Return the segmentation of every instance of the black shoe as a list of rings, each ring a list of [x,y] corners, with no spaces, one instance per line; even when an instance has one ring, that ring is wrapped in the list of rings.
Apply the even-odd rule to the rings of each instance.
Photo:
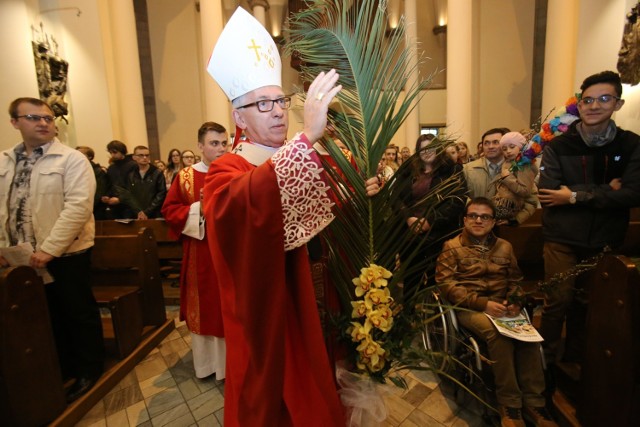
[[[66,395],[66,399],[67,403],[71,403],[79,398],[87,392],[94,386],[97,381],[97,378],[91,377],[79,377],[73,385],[69,390]]]

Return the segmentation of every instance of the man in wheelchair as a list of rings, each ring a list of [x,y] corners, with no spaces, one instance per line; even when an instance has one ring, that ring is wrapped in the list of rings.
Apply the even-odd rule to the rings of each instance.
[[[511,244],[491,233],[495,223],[495,207],[489,199],[478,197],[470,201],[466,207],[463,232],[445,243],[437,262],[436,281],[443,296],[452,304],[460,308],[456,313],[459,323],[482,340],[486,341],[495,381],[497,401],[500,407],[501,423],[503,427],[525,427],[523,415],[540,427],[557,426],[546,408],[543,394],[545,387],[543,367],[539,344],[516,340],[500,334],[485,313],[495,317],[516,316],[522,309],[517,303],[509,302],[511,296],[519,296],[522,292],[518,284],[522,277]]]

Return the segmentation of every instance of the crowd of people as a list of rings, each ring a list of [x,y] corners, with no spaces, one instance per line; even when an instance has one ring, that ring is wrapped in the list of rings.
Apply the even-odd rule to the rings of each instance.
[[[305,245],[331,221],[331,199],[319,156],[312,146],[326,133],[328,106],[341,89],[336,71],[321,72],[307,89],[302,132],[285,144],[291,98],[282,91],[278,51],[267,32],[240,8],[226,26],[211,57],[211,73],[231,102],[237,135],[245,138],[228,154],[228,130],[215,122],[205,122],[197,132],[197,151],[171,149],[166,162],[151,158],[149,148],[138,144],[130,155],[125,143],[115,140],[106,145],[111,157],[107,169],[93,162],[96,153],[86,145],[73,150],[56,140],[52,108],[36,98],[18,98],[9,107],[12,126],[21,132],[22,142],[0,155],[0,195],[0,247],[29,243],[34,251],[29,265],[48,268],[54,280],[47,290],[63,375],[77,379],[67,396],[71,402],[91,388],[103,371],[104,352],[99,312],[91,292],[89,266],[95,219],[165,219],[184,247],[180,313],[192,334],[194,368],[198,377],[225,378],[225,425],[344,425],[344,413],[335,387],[332,364],[326,353]],[[459,316],[461,323],[488,343],[503,426],[524,426],[523,413],[538,426],[556,426],[545,406],[544,392],[554,385],[546,382],[536,345],[517,343],[497,333],[484,314],[500,317],[517,314],[522,308],[508,299],[519,292],[520,272],[510,244],[492,233],[495,224],[519,225],[542,205],[546,277],[572,269],[581,259],[622,243],[629,218],[629,208],[640,205],[640,136],[617,127],[610,116],[624,105],[619,75],[606,71],[585,79],[578,107],[581,119],[547,146],[540,164],[519,165],[516,160],[528,142],[525,135],[499,126],[485,131],[474,156],[465,142],[442,142],[433,134],[420,135],[413,150],[388,145],[376,176],[365,180],[366,193],[373,198],[390,179],[408,184],[401,187],[399,212],[404,216],[407,234],[418,236],[398,254],[400,260],[416,252],[413,262],[425,267],[405,269],[404,293],[412,293],[431,282],[452,302],[466,308]],[[564,320],[573,313],[575,279],[569,278],[545,301],[541,327],[547,364],[552,368],[559,356],[558,344]],[[271,56],[266,68],[252,62],[253,51],[243,68],[238,43],[244,43],[239,33],[260,42]],[[579,358],[580,342],[569,341],[565,357]],[[440,202],[431,204],[425,201],[435,191]],[[239,88],[236,83],[244,77],[248,83]],[[262,77],[249,79],[248,72]]]
[[[154,219],[162,217],[161,208],[167,194],[179,171],[185,168],[202,162],[202,156],[194,153],[191,149],[182,151],[175,149],[170,150],[167,163],[159,159],[152,159],[148,147],[140,145],[135,147],[132,154],[128,154],[128,147],[123,141],[113,140],[107,144],[107,150],[110,155],[108,167],[104,167],[94,162],[95,152],[91,147],[81,146],[76,147],[89,159],[96,179],[97,185],[94,201],[94,216],[96,220],[115,219]]]

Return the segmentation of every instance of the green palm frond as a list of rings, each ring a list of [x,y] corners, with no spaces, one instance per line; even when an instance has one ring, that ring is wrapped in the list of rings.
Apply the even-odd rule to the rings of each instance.
[[[358,7],[348,7],[350,1],[339,0],[332,2],[314,0],[308,9],[293,17],[290,23],[290,42],[287,47],[289,53],[297,53],[303,62],[302,79],[310,82],[319,72],[334,68],[340,75],[339,83],[344,87],[338,98],[344,109],[343,114],[332,114],[332,119],[340,122],[339,130],[349,149],[356,154],[359,168],[369,176],[374,175],[382,153],[415,105],[428,82],[415,79],[413,85],[407,88],[404,102],[396,106],[412,74],[418,74],[417,63],[411,65],[411,51],[405,48],[404,20],[400,22],[397,30],[389,37],[385,36],[386,24],[386,0],[369,0],[357,2]]]
[[[353,168],[334,144],[329,143],[325,146],[342,171],[353,192],[354,220],[361,218],[365,221],[363,230],[369,229],[369,245],[359,258],[374,260],[377,255],[376,244],[371,230],[378,220],[371,215],[376,205],[365,194],[363,177],[376,176],[379,162],[388,144],[419,100],[422,91],[430,81],[409,78],[418,72],[417,61],[411,61],[411,50],[405,47],[405,25],[403,19],[392,36],[386,36],[386,0],[368,0],[355,2],[356,6],[351,6],[352,2],[345,0],[327,1],[315,0],[308,3],[308,7],[290,19],[288,54],[297,53],[304,65],[301,73],[303,81],[311,81],[319,72],[335,68],[340,75],[339,83],[344,87],[338,95],[339,106],[330,111],[330,121],[337,130],[337,135],[354,155],[357,169]]]
[[[412,167],[420,160],[418,154],[403,164],[376,197],[367,197],[364,184],[365,180],[377,174],[380,161],[387,146],[419,101],[430,80],[417,78],[420,60],[406,44],[404,18],[391,35],[386,33],[386,0],[310,0],[307,8],[290,18],[286,54],[299,56],[303,64],[301,74],[303,81],[310,82],[322,71],[336,69],[340,76],[339,81],[343,88],[329,112],[329,122],[336,131],[336,135],[353,154],[353,165],[330,138],[323,139],[323,145],[330,154],[333,166],[323,159],[336,202],[335,218],[325,234],[329,259],[330,276],[339,294],[342,306],[342,332],[349,323],[354,292],[351,280],[360,274],[360,269],[374,263],[394,273],[388,287],[394,300],[394,328],[385,334],[375,331],[375,338],[383,342],[391,360],[398,360],[420,327],[420,322],[410,315],[414,310],[404,310],[404,306],[414,307],[417,301],[407,299],[402,290],[402,278],[415,252],[399,263],[398,254],[414,240],[427,241],[426,236],[411,232],[406,225],[406,217],[401,210],[413,207],[403,206],[402,195],[410,191]],[[442,202],[442,195],[460,186],[460,179],[453,177],[418,202],[427,211]],[[429,147],[442,150],[447,141],[440,140]],[[411,265],[413,269],[425,268],[419,265]],[[389,370],[388,366],[378,375],[383,375]],[[413,298],[420,298],[420,292]]]

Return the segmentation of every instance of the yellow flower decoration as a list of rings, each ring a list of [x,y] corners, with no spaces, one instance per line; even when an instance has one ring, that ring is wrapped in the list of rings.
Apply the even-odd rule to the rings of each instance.
[[[384,333],[388,332],[393,327],[393,312],[389,306],[393,301],[388,288],[388,279],[392,276],[391,272],[380,266],[371,263],[368,268],[362,268],[358,277],[352,279],[355,288],[355,294],[358,298],[365,297],[362,299],[352,301],[352,318],[364,318],[364,322],[352,322],[347,332],[350,334],[353,342],[358,342],[358,357],[356,362],[358,369],[373,372],[381,371],[386,363],[384,356],[386,352],[381,343],[375,340],[372,334],[374,328]]]
[[[367,307],[365,303],[365,301],[359,300],[355,301],[352,301],[351,304],[353,308],[352,314],[351,317],[354,318],[364,317],[367,311]]]
[[[392,273],[384,268],[375,264],[370,264],[370,266],[366,268],[361,268],[361,273],[359,277],[361,283],[367,283],[369,288],[372,284],[375,287],[379,288],[387,286],[387,279],[391,277]]]
[[[356,364],[359,369],[363,371],[367,370],[372,372],[376,372],[380,370],[384,367],[385,361],[384,357],[379,357],[377,364],[374,365],[370,358],[365,357],[361,354]]]
[[[387,304],[393,300],[390,296],[390,292],[388,288],[384,288],[382,289],[373,289],[369,290],[365,296],[365,300],[364,301],[366,306],[369,310],[373,309],[373,305]]]
[[[363,325],[359,322],[351,322],[352,324],[350,334],[354,342],[365,340],[370,338],[370,333],[372,326],[371,322],[367,319]]]
[[[366,281],[362,281],[361,276],[352,280],[353,283],[356,287],[355,292],[356,296],[360,297],[362,296],[370,289],[371,283]]]
[[[390,311],[387,307],[387,310],[374,310],[367,313],[367,317],[373,326],[379,329],[384,332],[388,332],[393,325],[393,317],[389,316]]]
[[[369,338],[367,338],[361,342],[361,344],[357,347],[357,351],[360,352],[361,359],[372,368],[380,363],[381,356],[385,355],[385,351],[379,343]],[[370,361],[367,363],[367,358]]]

